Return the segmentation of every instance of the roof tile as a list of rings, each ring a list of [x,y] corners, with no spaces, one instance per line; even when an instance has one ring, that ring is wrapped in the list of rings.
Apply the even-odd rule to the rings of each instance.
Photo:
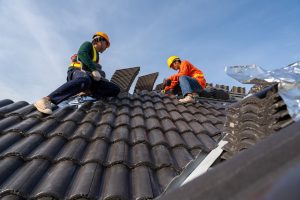
[[[103,175],[103,170],[102,166],[96,163],[88,163],[81,166],[78,170],[70,188],[69,192],[67,196],[70,199],[86,198],[91,199],[95,199],[98,197],[98,193],[99,189],[101,186],[101,179]]]
[[[128,168],[121,164],[117,164],[119,165],[114,165],[110,167],[105,170],[104,179],[102,186],[102,196],[99,198],[104,200],[113,199],[129,199],[129,190],[130,184],[128,180],[129,180],[129,172]]]
[[[33,190],[32,196],[36,198],[50,196],[59,199],[63,199],[68,188],[76,171],[77,168],[75,164],[71,161],[66,160],[52,165],[51,169],[49,169],[43,178],[41,176],[42,180],[37,184],[37,186],[34,191]],[[43,175],[45,174],[40,174]]]
[[[85,151],[81,161],[83,163],[94,162],[103,164],[105,161],[108,149],[109,144],[104,140],[98,139],[99,140],[92,141],[88,146]]]
[[[72,140],[65,144],[63,148],[55,158],[54,161],[59,162],[57,161],[66,160],[71,160],[76,162],[80,162],[80,160],[84,151],[87,146],[87,142],[83,139],[82,138],[79,138]]]

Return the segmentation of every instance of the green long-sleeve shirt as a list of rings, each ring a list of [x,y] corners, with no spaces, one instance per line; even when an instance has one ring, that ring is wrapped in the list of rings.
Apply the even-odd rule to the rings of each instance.
[[[81,61],[83,70],[92,71],[96,70],[95,63],[93,61],[94,52],[93,47],[91,42],[85,41],[80,47],[78,51],[78,57],[79,61]],[[100,62],[99,61],[99,55],[100,54],[96,53],[97,58],[96,59],[96,63]]]

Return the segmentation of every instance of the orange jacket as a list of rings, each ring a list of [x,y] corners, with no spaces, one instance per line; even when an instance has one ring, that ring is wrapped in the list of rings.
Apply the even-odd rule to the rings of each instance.
[[[186,60],[185,60],[181,62],[180,68],[178,73],[167,78],[171,80],[171,85],[165,87],[165,91],[167,91],[174,88],[179,82],[179,77],[182,76],[189,76],[196,79],[200,85],[204,89],[206,86],[206,81],[204,77],[204,75],[202,71],[198,69],[188,61]]]

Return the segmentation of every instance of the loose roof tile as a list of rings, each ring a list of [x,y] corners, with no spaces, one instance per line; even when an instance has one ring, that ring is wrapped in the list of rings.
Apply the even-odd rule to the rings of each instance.
[[[137,91],[147,90],[148,91],[152,91],[153,87],[154,84],[157,78],[159,73],[157,72],[155,73],[153,73],[142,76],[139,77],[136,84],[134,91],[136,92]]]
[[[39,113],[25,102],[13,102],[9,100],[0,100],[0,109],[2,109],[0,120],[0,186],[0,196],[4,198],[46,198],[67,199],[74,198],[109,199],[113,198],[128,199],[152,199],[162,193],[174,177],[179,175],[189,162],[193,161],[200,152],[208,152],[215,147],[216,141],[211,137],[220,133],[216,125],[221,126],[225,116],[220,110],[223,105],[197,103],[189,105],[180,105],[176,98],[153,92],[142,91],[131,95],[124,93],[107,101],[100,101],[85,103],[79,108],[74,107],[56,108],[54,114],[49,116]],[[210,115],[205,118],[205,123],[198,117],[204,109]]]
[[[128,92],[134,80],[138,74],[140,70],[140,67],[135,67],[131,68],[128,68],[124,69],[116,70],[111,79],[111,82],[114,83],[120,87],[122,92]]]

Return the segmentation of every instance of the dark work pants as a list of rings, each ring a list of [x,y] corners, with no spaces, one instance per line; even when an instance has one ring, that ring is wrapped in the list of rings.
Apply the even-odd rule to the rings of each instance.
[[[120,91],[120,88],[116,85],[112,83],[100,80],[101,81],[96,81],[91,78],[86,72],[76,69],[71,69],[68,71],[68,75],[67,82],[62,85],[50,94],[47,96],[50,97],[52,103],[56,104],[56,105],[70,97],[88,89],[90,89],[92,93],[95,98],[104,97],[110,97],[117,96]]]

